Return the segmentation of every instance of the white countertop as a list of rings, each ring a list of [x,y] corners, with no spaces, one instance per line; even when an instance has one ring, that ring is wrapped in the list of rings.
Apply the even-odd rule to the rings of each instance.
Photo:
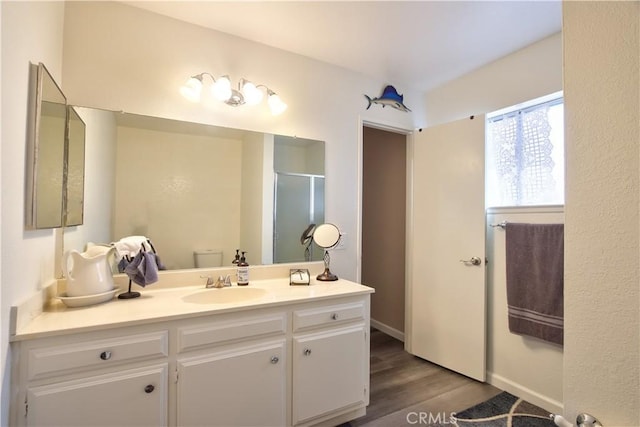
[[[72,308],[66,307],[61,301],[54,299],[46,306],[42,312],[29,321],[17,327],[10,341],[17,341],[36,338],[142,324],[213,314],[255,309],[294,303],[300,303],[330,298],[373,293],[375,289],[342,279],[332,282],[321,282],[312,277],[310,286],[290,286],[288,278],[252,281],[248,287],[263,289],[265,294],[249,300],[226,303],[213,303],[189,302],[189,295],[202,292],[223,292],[230,288],[214,289],[206,289],[203,285],[153,289],[153,285],[143,289],[135,289],[141,293],[141,297],[130,299],[114,299],[104,303],[92,306]],[[238,286],[234,283],[233,288]]]

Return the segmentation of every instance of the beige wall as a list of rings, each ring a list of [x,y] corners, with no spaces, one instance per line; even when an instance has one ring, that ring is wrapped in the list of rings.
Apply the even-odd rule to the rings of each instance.
[[[426,118],[428,126],[454,121],[471,115],[486,113],[510,106],[561,90],[562,86],[562,45],[561,34],[557,33],[478,69],[428,92],[425,97],[427,108]]]
[[[250,264],[260,264],[269,263],[272,258],[272,249],[263,244],[264,240],[272,241],[272,228],[263,217],[264,205],[272,206],[273,192],[273,164],[264,160],[273,158],[273,136],[259,133],[247,133],[242,144],[241,200],[240,201],[241,210],[234,212],[240,221],[239,240],[236,249],[247,252],[247,259]],[[227,209],[224,200],[218,200],[220,208]],[[226,257],[227,263],[232,262],[235,252]],[[274,216],[270,213],[266,218],[270,219]],[[269,188],[272,190],[265,192],[264,188]],[[270,187],[265,184],[270,183]]]
[[[396,336],[404,334],[405,301],[405,254],[406,214],[407,136],[365,126],[363,130],[363,157],[362,244],[362,283],[372,287],[376,290],[371,299],[371,317],[373,322],[383,330]]]
[[[194,268],[194,251],[206,249],[218,249],[223,251],[223,265],[230,264],[240,241],[242,174],[242,141],[235,139],[117,126],[117,148],[114,228],[113,241],[129,235],[144,235],[151,239],[167,269]]]
[[[564,390],[565,412],[568,419],[575,419],[575,414],[584,411],[595,414],[605,426],[640,426],[640,398],[639,221],[640,69],[640,2],[564,2],[563,16],[566,165],[565,286],[565,327]]]
[[[554,413],[563,413],[563,347],[555,344],[509,332],[506,287],[506,265],[505,230],[490,226],[504,221],[518,223],[564,223],[564,212],[562,207],[527,207],[525,208],[494,208],[487,213],[486,244],[487,271],[487,381],[495,386],[519,396]]]
[[[28,91],[29,63],[43,62],[58,83],[62,83],[62,44],[64,3],[46,2],[4,2],[0,3],[1,51],[1,65],[2,115],[0,168],[2,185],[1,200],[1,219],[2,227],[0,297],[0,372],[2,376],[2,397],[0,423],[7,426],[10,374],[8,369],[11,361],[8,352],[9,315],[11,305],[25,298],[53,279],[57,236],[52,230],[24,231],[24,197],[26,122]]]
[[[65,77],[63,89],[71,103],[135,113],[326,141],[326,220],[334,223],[349,236],[357,236],[358,201],[358,119],[363,118],[373,122],[383,121],[401,128],[414,128],[423,125],[425,113],[423,95],[410,88],[397,87],[413,112],[409,114],[393,109],[371,108],[366,110],[367,103],[363,94],[378,95],[385,83],[334,66],[131,7],[118,2],[70,2],[66,5],[63,73]],[[227,73],[235,79],[243,77],[272,86],[290,107],[282,116],[273,117],[265,106],[232,108],[221,103],[204,106],[191,103],[180,96],[178,90],[188,77],[204,70],[218,75]],[[357,243],[348,241],[345,249],[336,253],[331,262],[332,270],[340,277],[356,279],[358,263]]]
[[[69,227],[64,230],[64,244],[65,250],[71,249],[84,250],[87,242],[111,242],[113,238],[112,209],[115,191],[115,170],[117,135],[116,121],[113,113],[109,111],[84,108],[77,108],[78,113],[86,125],[85,146],[85,187],[92,190],[84,192],[84,222],[82,226]]]

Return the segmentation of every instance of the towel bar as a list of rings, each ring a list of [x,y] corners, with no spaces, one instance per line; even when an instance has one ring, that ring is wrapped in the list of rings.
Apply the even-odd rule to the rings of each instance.
[[[494,228],[498,227],[499,228],[505,229],[507,224],[507,222],[506,221],[502,221],[502,222],[494,224],[489,225]]]

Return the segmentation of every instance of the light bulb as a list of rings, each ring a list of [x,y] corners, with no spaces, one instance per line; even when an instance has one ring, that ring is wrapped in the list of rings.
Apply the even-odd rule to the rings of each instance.
[[[271,92],[268,99],[268,104],[273,115],[278,115],[284,112],[287,108],[287,104],[283,102],[279,96],[275,93]]]
[[[214,97],[219,100],[224,101],[228,100],[232,96],[231,82],[227,76],[223,76],[216,80],[211,89]]]
[[[249,81],[244,81],[244,84],[242,88],[242,92],[246,103],[250,105],[255,105],[259,104],[262,100],[263,96],[263,92],[258,89],[255,84]]]
[[[194,76],[189,79],[180,89],[180,93],[188,100],[192,102],[197,102],[200,100],[202,85],[202,76]]]

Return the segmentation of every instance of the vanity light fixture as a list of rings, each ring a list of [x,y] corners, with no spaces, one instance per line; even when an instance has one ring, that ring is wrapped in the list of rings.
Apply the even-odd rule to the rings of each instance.
[[[273,115],[279,115],[287,109],[287,106],[275,92],[266,86],[261,84],[257,85],[242,77],[238,83],[237,89],[233,88],[229,76],[226,75],[216,78],[209,73],[204,72],[193,76],[180,88],[180,92],[188,101],[197,102],[200,100],[204,83],[204,77],[209,76],[212,81],[210,88],[213,97],[231,106],[250,105],[256,105],[260,103],[265,95],[261,89],[266,91],[268,98],[267,103]]]

